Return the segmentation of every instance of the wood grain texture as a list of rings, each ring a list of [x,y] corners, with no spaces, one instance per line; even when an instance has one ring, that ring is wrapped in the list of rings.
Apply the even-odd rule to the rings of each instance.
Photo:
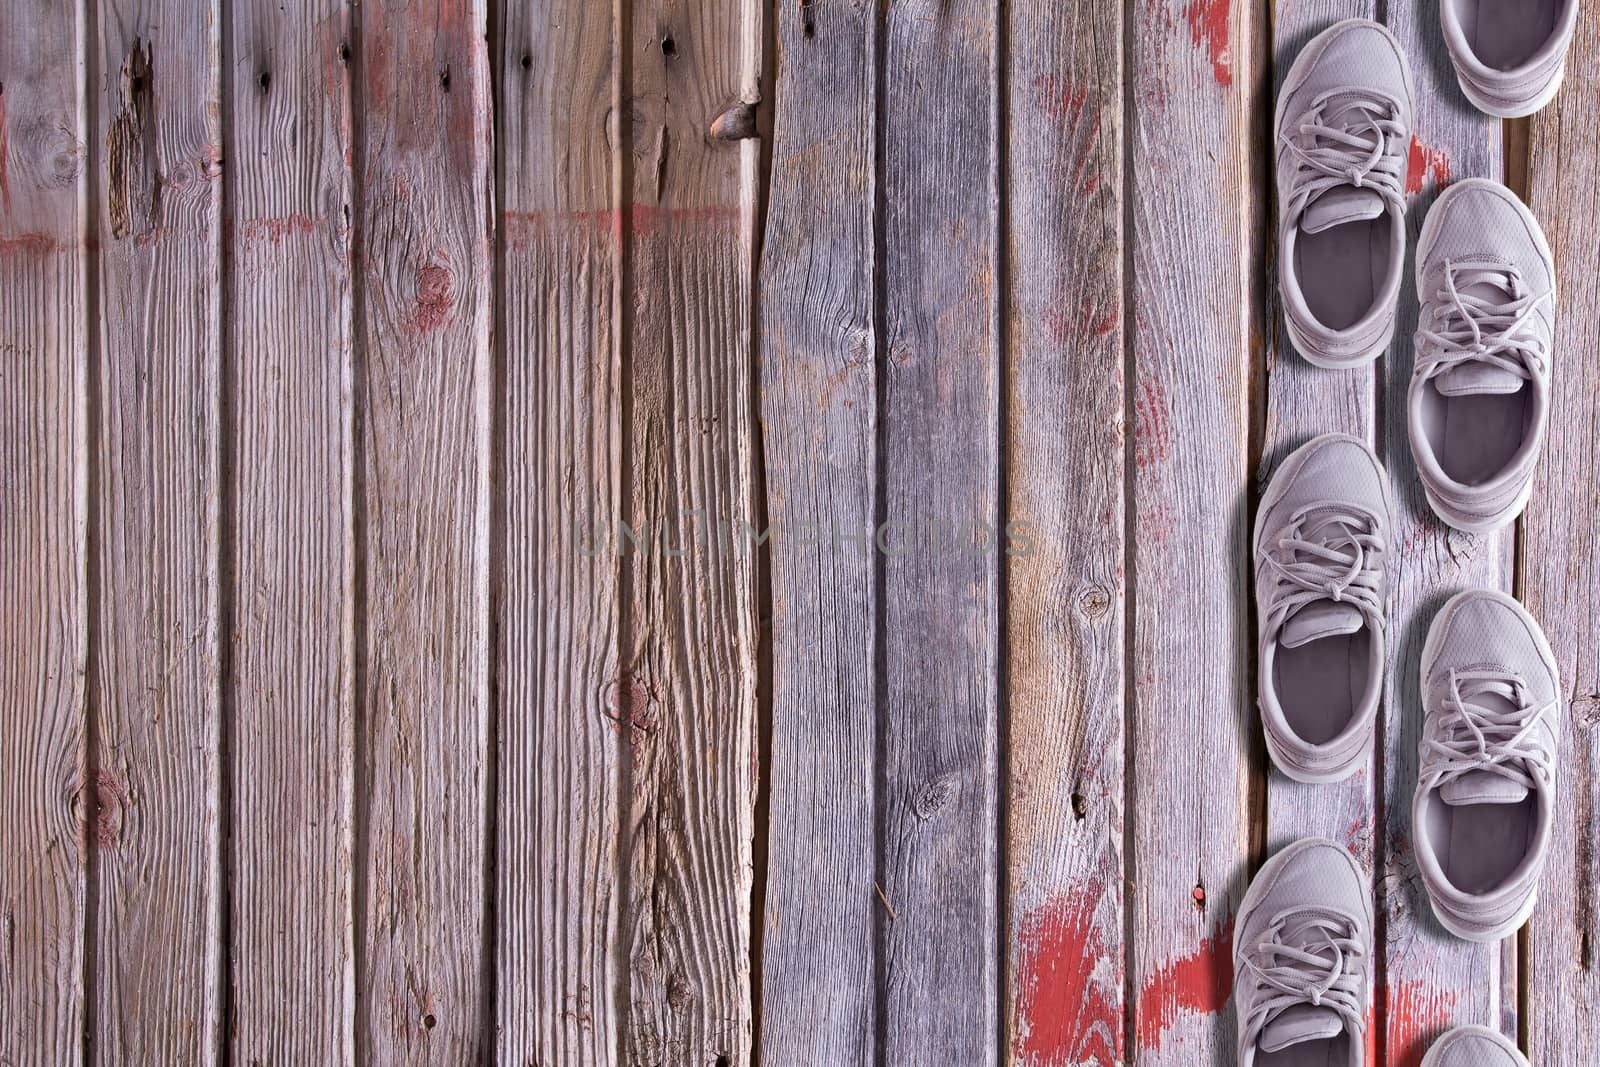
[[[1146,1065],[1234,1061],[1236,1036],[1231,1000],[1231,926],[1248,877],[1252,796],[1250,750],[1255,724],[1248,679],[1252,633],[1248,625],[1248,385],[1252,355],[1251,262],[1254,56],[1259,32],[1242,4],[1142,0],[1134,7],[1131,196],[1134,285],[1133,354],[1134,513],[1130,817],[1134,820],[1128,907],[1131,913],[1134,1062]]]
[[[356,378],[357,518],[362,631],[358,641],[358,858],[356,1031],[360,1064],[474,1062],[493,1042],[485,1001],[491,964],[487,951],[489,751],[489,556],[491,387],[489,214],[492,182],[485,10],[481,2],[415,1],[362,6],[356,46],[360,137],[357,166],[358,360]]]
[[[94,429],[94,595],[90,639],[91,775],[98,802],[89,833],[92,844],[89,985],[90,1060],[121,1063],[160,1058],[197,1064],[214,1063],[219,1049],[221,974],[219,587],[221,193],[220,24],[215,3],[196,7],[171,0],[108,0],[95,8],[92,98],[99,241],[98,425]]]
[[[1003,453],[1007,474],[1004,516],[1035,531],[1031,545],[1007,557],[1004,664],[1007,693],[1004,912],[1007,916],[1003,1013],[1006,1062],[1032,1066],[1121,1062],[1124,1058],[1123,845],[1124,755],[1124,467],[1122,171],[1122,4],[1028,2],[1009,7],[1005,154],[1005,331]]]
[[[498,150],[501,170],[503,379],[503,592],[499,597],[496,945],[497,1061],[594,1067],[617,1062],[628,963],[618,942],[624,763],[648,703],[616,668],[621,609],[616,544],[622,443],[617,330],[620,241],[615,155],[618,34],[612,7],[572,0],[500,5]]]
[[[1500,1026],[1501,947],[1469,944],[1451,936],[1435,921],[1411,849],[1411,806],[1417,779],[1421,726],[1418,661],[1433,614],[1451,594],[1466,588],[1510,588],[1511,532],[1475,536],[1453,531],[1433,514],[1424,496],[1407,441],[1406,396],[1411,377],[1418,306],[1409,255],[1395,340],[1379,364],[1384,383],[1380,455],[1389,471],[1393,527],[1390,560],[1390,662],[1383,705],[1384,827],[1379,902],[1383,915],[1385,984],[1380,996],[1380,1049],[1391,1064],[1415,1067],[1439,1032],[1459,1024]],[[1502,177],[1501,124],[1482,115],[1462,96],[1444,48],[1436,9],[1404,4],[1388,4],[1388,25],[1410,59],[1418,106],[1407,181],[1409,247],[1414,250],[1417,235],[1439,188],[1456,177]]]
[[[876,752],[875,628],[878,620],[875,549],[861,542],[833,544],[833,529],[856,533],[875,522],[878,327],[875,308],[875,170],[877,5],[838,0],[778,6],[776,28],[783,61],[777,66],[777,98],[769,204],[762,263],[759,336],[768,515],[774,530],[771,551],[773,660],[768,849],[762,964],[761,1062],[769,1067],[869,1067],[879,1027],[877,931],[889,918],[876,892]]]
[[[1337,432],[1355,435],[1375,447],[1377,390],[1373,365],[1334,372],[1311,365],[1295,350],[1284,326],[1276,260],[1278,215],[1268,220],[1272,267],[1266,282],[1274,315],[1271,347],[1267,354],[1266,417],[1263,462],[1258,478],[1258,496],[1278,464],[1296,448],[1320,434]],[[1341,782],[1310,785],[1294,781],[1269,764],[1267,798],[1267,850],[1269,854],[1305,837],[1330,837],[1349,848],[1369,875],[1374,871],[1377,797],[1376,758],[1379,743],[1376,732],[1368,758],[1354,775]],[[1374,0],[1296,0],[1278,5],[1273,22],[1273,73],[1274,103],[1286,74],[1303,47],[1326,28],[1346,18],[1373,18],[1377,9]],[[1274,129],[1273,155],[1279,150]]]
[[[1593,345],[1600,328],[1600,169],[1594,135],[1600,97],[1600,75],[1590,58],[1600,53],[1600,10],[1582,8],[1564,86],[1551,105],[1532,118],[1529,139],[1530,207],[1543,226],[1554,254],[1559,286],[1549,420],[1543,456],[1522,528],[1520,597],[1551,639],[1568,702],[1563,710],[1554,832],[1536,908],[1526,936],[1527,1052],[1531,1062],[1547,1067],[1572,1067],[1593,1062],[1600,1045],[1600,974],[1595,970],[1596,912],[1597,801],[1600,797],[1600,687],[1596,606],[1600,601],[1600,478],[1595,445],[1600,438],[1600,398],[1596,398]]]
[[[740,28],[754,7],[743,0],[638,0],[625,6],[628,48],[624,94],[624,191],[630,202],[621,219],[625,252],[626,516],[651,532],[642,549],[625,554],[626,618],[618,683],[629,696],[625,901],[622,940],[630,964],[625,1054],[632,1062],[749,1063],[753,1033],[749,961],[758,648],[754,552],[741,533],[754,508],[754,425],[751,225],[755,205],[744,195],[740,146],[709,134],[724,110],[750,93],[754,73]]]
[[[882,63],[883,331],[881,463],[884,517],[890,525],[882,576],[883,677],[879,682],[882,747],[881,884],[892,916],[883,937],[884,1062],[918,1067],[955,1062],[979,1067],[997,1062],[999,995],[997,790],[999,698],[997,684],[1000,531],[998,527],[998,256],[995,7],[973,0],[893,4],[887,9]]]
[[[350,12],[342,0],[299,6],[247,0],[230,11],[227,159],[234,161],[226,232],[229,254],[225,378],[232,415],[227,424],[233,487],[224,519],[232,544],[228,713],[232,722],[229,881],[232,1006],[229,1039],[235,1063],[354,1063],[353,827],[354,699],[354,575],[352,367]]]
[[[86,138],[81,14],[77,8],[33,2],[0,7],[0,768],[0,1030],[0,1062],[74,1065],[82,1061],[85,857],[93,839],[99,792],[85,773],[87,312],[85,236]]]

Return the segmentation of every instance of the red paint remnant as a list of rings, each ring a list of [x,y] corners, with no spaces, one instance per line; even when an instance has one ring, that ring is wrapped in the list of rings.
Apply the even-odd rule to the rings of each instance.
[[[1456,999],[1454,994],[1418,981],[1400,981],[1389,985],[1387,992],[1387,1043],[1389,1062],[1399,1067],[1418,1067],[1432,1041],[1452,1024]]]
[[[307,234],[312,232],[323,222],[301,214],[294,214],[281,217],[267,217],[252,219],[246,222],[241,230],[246,241],[257,241],[264,240],[276,244],[286,237],[296,234]]]
[[[1224,1009],[1232,993],[1233,973],[1231,953],[1234,920],[1230,918],[1214,937],[1202,939],[1197,951],[1188,956],[1172,961],[1152,975],[1140,991],[1136,1010],[1138,1051],[1159,1050],[1164,1033],[1184,1014],[1215,1014]]]
[[[1227,87],[1233,84],[1232,55],[1229,40],[1229,29],[1231,0],[1191,0],[1184,10],[1194,44],[1205,50],[1212,63],[1216,81],[1220,86]]]
[[[448,267],[437,262],[431,262],[418,268],[415,275],[415,304],[407,325],[417,332],[427,332],[437,329],[445,323],[454,304],[453,277]]]
[[[1167,458],[1171,439],[1170,411],[1162,382],[1146,379],[1139,382],[1135,400],[1135,454],[1136,466],[1141,469]]]
[[[1422,190],[1425,177],[1431,177],[1436,188],[1441,188],[1451,182],[1451,163],[1444,150],[1427,147],[1414,133],[1410,144],[1405,192],[1409,195],[1418,193]]]
[[[658,699],[650,685],[636,674],[624,672],[607,684],[603,693],[604,715],[617,724],[619,731],[627,729],[629,742],[636,744],[656,728],[658,717]]]
[[[29,233],[10,238],[0,238],[0,254],[46,254],[56,251],[59,246],[55,239],[43,233]]]
[[[1104,940],[1091,912],[1103,893],[1103,887],[1092,883],[1051,897],[1044,905],[1024,915],[1019,932],[1018,989],[1012,1050],[1020,1063],[1032,1067],[1066,1067],[1077,1064],[1122,1062],[1122,1011],[1117,992],[1121,987],[1120,958],[1106,953]]]
[[[111,771],[101,768],[90,770],[83,794],[83,809],[80,814],[84,844],[103,849],[116,848],[120,839],[124,791],[122,785]]]

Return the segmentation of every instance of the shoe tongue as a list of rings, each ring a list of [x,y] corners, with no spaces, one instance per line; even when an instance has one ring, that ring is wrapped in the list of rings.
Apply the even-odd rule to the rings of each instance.
[[[1373,189],[1342,185],[1325,191],[1306,207],[1301,219],[1301,227],[1306,233],[1315,234],[1346,223],[1376,219],[1384,213],[1385,205],[1381,195]]]
[[[1344,1021],[1332,1008],[1303,1004],[1287,1008],[1263,1028],[1259,1035],[1258,1046],[1261,1052],[1275,1053],[1294,1045],[1315,1040],[1326,1040],[1340,1036],[1344,1031]]]
[[[1525,799],[1530,794],[1526,787],[1502,775],[1489,771],[1467,771],[1440,787],[1440,797],[1447,806],[1458,806],[1480,804],[1515,804]]]
[[[1499,395],[1516,393],[1524,386],[1524,380],[1516,374],[1501,367],[1477,360],[1469,360],[1461,363],[1439,375],[1434,382],[1435,388],[1441,395],[1449,397],[1489,394]]]
[[[1287,648],[1298,648],[1312,641],[1331,636],[1354,634],[1365,624],[1360,610],[1348,603],[1320,600],[1306,604],[1286,621],[1280,633],[1280,643]]]

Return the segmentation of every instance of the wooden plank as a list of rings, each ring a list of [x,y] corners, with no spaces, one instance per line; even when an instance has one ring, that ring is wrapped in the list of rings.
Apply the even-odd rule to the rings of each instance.
[[[1296,351],[1285,330],[1275,262],[1268,283],[1274,315],[1273,344],[1267,356],[1265,441],[1256,497],[1280,462],[1296,447],[1321,434],[1339,432],[1355,435],[1375,446],[1376,385],[1373,365],[1336,372],[1313,366]],[[1311,785],[1294,781],[1269,764],[1267,799],[1267,850],[1269,854],[1305,837],[1330,837],[1348,846],[1370,876],[1374,869],[1377,791],[1375,764],[1377,736],[1367,760],[1352,777],[1338,783]],[[1327,27],[1345,18],[1373,18],[1377,12],[1375,0],[1296,0],[1278,5],[1274,19],[1274,104],[1287,72],[1305,44]],[[1275,260],[1277,244],[1277,214],[1269,220],[1269,239]],[[1280,151],[1274,130],[1273,154]]]
[[[890,526],[882,575],[883,678],[879,679],[882,759],[881,886],[893,915],[883,934],[884,1062],[899,1064],[995,1064],[999,992],[997,790],[998,749],[997,634],[999,619],[997,263],[995,6],[973,0],[892,5],[887,9],[882,63],[883,331],[881,458],[884,519]]]
[[[1511,532],[1478,537],[1453,531],[1434,515],[1425,500],[1409,448],[1405,416],[1418,307],[1408,259],[1395,342],[1380,364],[1384,382],[1381,456],[1389,470],[1393,529],[1390,559],[1390,663],[1383,706],[1384,828],[1380,905],[1384,914],[1385,985],[1380,1002],[1380,1047],[1386,1062],[1415,1067],[1437,1034],[1456,1024],[1500,1025],[1500,947],[1464,943],[1445,932],[1435,921],[1411,850],[1411,813],[1422,721],[1418,708],[1419,664],[1422,645],[1435,612],[1448,596],[1464,588],[1510,588]],[[1481,114],[1462,96],[1443,45],[1437,12],[1405,4],[1387,5],[1388,25],[1410,58],[1418,108],[1407,176],[1409,241],[1412,247],[1437,190],[1455,177],[1502,177],[1500,123]]]
[[[353,828],[355,562],[353,512],[349,11],[342,0],[302,6],[247,0],[231,11],[226,159],[236,161],[229,193],[226,383],[232,415],[227,428],[234,482],[224,519],[232,539],[229,705],[231,723],[231,1049],[235,1063],[354,1063]]]
[[[614,1063],[623,1024],[618,996],[627,975],[627,957],[618,949],[624,768],[637,692],[617,675],[620,608],[614,535],[620,492],[620,399],[616,321],[620,255],[614,142],[618,47],[615,10],[583,0],[545,0],[539,4],[503,3],[500,8],[498,149],[501,167],[503,384],[505,452],[503,471],[504,593],[495,610],[500,622],[496,981],[498,1062],[593,1066]]]
[[[485,9],[481,1],[419,0],[404,7],[362,6],[355,52],[359,87],[358,212],[357,528],[363,632],[358,641],[358,762],[357,1041],[362,1064],[473,1062],[488,1049],[485,908],[489,894],[489,546],[491,393],[489,212],[492,181]]]
[[[760,283],[760,353],[768,509],[771,523],[772,655],[768,865],[763,939],[761,1062],[769,1067],[867,1067],[873,1063],[878,1027],[876,930],[888,917],[874,889],[876,870],[875,550],[862,545],[832,545],[834,524],[851,529],[874,525],[878,330],[875,308],[875,182],[877,6],[834,0],[777,7],[778,64],[771,187]]]
[[[639,1062],[748,1064],[751,1050],[750,928],[758,647],[754,555],[747,545],[731,542],[753,511],[754,373],[751,329],[754,203],[742,179],[744,152],[711,131],[730,104],[755,99],[757,68],[742,31],[755,6],[744,0],[637,0],[627,6],[624,189],[631,205],[621,217],[625,262],[626,516],[650,531],[649,544],[624,556],[626,618],[618,683],[629,709],[626,895],[621,923],[630,965],[626,1055]]]
[[[115,1062],[161,1058],[199,1064],[214,1062],[219,1048],[221,969],[219,598],[220,270],[220,24],[215,3],[196,7],[171,0],[108,0],[95,8],[92,98],[100,249],[94,560],[89,700],[93,715],[90,773],[100,801],[91,874],[90,1059]]]
[[[1066,5],[1041,0],[1010,6],[1007,27],[1005,294],[1004,406],[1005,518],[1035,532],[1007,558],[1004,671],[1007,686],[1006,783],[1004,1046],[1008,1063],[1038,1066],[1123,1061],[1124,547],[1122,129],[1122,4],[1113,0]]]
[[[1587,61],[1600,47],[1600,14],[1591,5],[1581,11],[1565,84],[1551,105],[1532,118],[1529,134],[1529,204],[1544,228],[1554,253],[1559,288],[1549,420],[1541,466],[1522,527],[1520,598],[1551,638],[1565,694],[1553,839],[1536,909],[1525,934],[1526,1032],[1529,1060],[1544,1067],[1571,1067],[1592,1062],[1600,1042],[1600,971],[1596,971],[1596,811],[1600,809],[1600,692],[1595,605],[1600,602],[1600,475],[1597,471],[1596,442],[1600,437],[1600,401],[1595,392],[1591,349],[1600,326],[1600,193],[1594,132],[1600,112],[1600,73]]]
[[[1247,615],[1249,378],[1251,365],[1253,174],[1255,43],[1265,28],[1252,26],[1246,7],[1224,1],[1140,0],[1133,23],[1132,240],[1134,276],[1134,495],[1133,706],[1130,711],[1132,841],[1129,899],[1133,940],[1131,985],[1135,993],[1132,1060],[1146,1065],[1230,1061],[1236,1036],[1230,998],[1232,921],[1245,889],[1251,845],[1250,815],[1257,786],[1250,769],[1250,737],[1256,729],[1248,675],[1254,636]]]
[[[84,204],[86,139],[81,13],[76,6],[23,3],[0,7],[0,530],[0,732],[0,960],[0,1062],[82,1063],[85,852],[97,846],[101,807],[95,780],[85,776],[87,307]]]

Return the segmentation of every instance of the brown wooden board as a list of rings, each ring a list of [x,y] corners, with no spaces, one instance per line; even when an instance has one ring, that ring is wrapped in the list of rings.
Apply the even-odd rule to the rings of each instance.
[[[81,12],[77,7],[30,2],[0,5],[0,487],[0,769],[0,1062],[81,1063],[84,1018],[83,953],[86,853],[98,847],[102,791],[86,770],[85,732],[87,455],[86,422],[88,375],[85,195],[88,159]]]
[[[225,32],[232,65],[226,92],[225,158],[233,160],[226,221],[227,275],[224,372],[231,479],[223,520],[233,559],[224,576],[233,599],[227,622],[230,671],[223,699],[231,729],[228,876],[232,1008],[228,1039],[234,1063],[354,1063],[353,827],[355,570],[353,521],[350,14],[342,0],[300,6],[248,0],[233,6]]]
[[[1122,1061],[1124,1036],[1123,848],[1125,639],[1122,143],[1122,3],[1062,4],[1044,1],[1012,4],[1008,9],[1004,155],[1003,452],[1006,472],[1004,516],[1022,535],[1005,558],[1005,790],[1003,1043],[1006,1062],[1034,1066]]]
[[[1548,236],[1556,262],[1558,297],[1549,422],[1541,465],[1524,522],[1519,556],[1521,599],[1547,633],[1558,660],[1564,703],[1553,841],[1541,883],[1539,901],[1525,934],[1526,1011],[1523,1019],[1530,1062],[1545,1067],[1576,1067],[1593,1063],[1600,1044],[1600,972],[1596,972],[1597,801],[1600,797],[1600,733],[1600,679],[1597,675],[1595,605],[1600,602],[1600,478],[1597,474],[1596,442],[1600,435],[1600,398],[1596,395],[1594,343],[1600,332],[1600,167],[1595,138],[1600,82],[1600,11],[1585,5],[1569,58],[1565,83],[1553,103],[1533,118],[1529,135],[1529,204]]]
[[[355,377],[358,585],[357,779],[356,1026],[359,1063],[471,1063],[490,1046],[485,913],[489,890],[489,549],[491,397],[489,232],[492,185],[489,85],[483,4],[422,0],[405,7],[362,5],[354,51],[359,112],[356,163],[357,369]]]
[[[1244,4],[1143,0],[1133,7],[1130,135],[1132,294],[1133,517],[1129,808],[1133,826],[1128,860],[1133,1062],[1151,1065],[1233,1061],[1236,1034],[1230,1003],[1232,920],[1246,886],[1257,783],[1249,763],[1255,724],[1248,673],[1253,639],[1247,610],[1249,385],[1252,355],[1252,263],[1255,47],[1260,35]]]
[[[503,590],[499,597],[496,937],[497,1059],[505,1063],[557,1063],[588,1067],[613,1063],[620,1038],[627,959],[618,946],[624,765],[641,705],[617,672],[620,613],[615,536],[620,487],[620,410],[617,317],[620,245],[614,144],[618,47],[615,13],[609,6],[566,1],[499,5],[497,148],[500,162],[502,376]]]
[[[618,684],[628,707],[626,861],[621,940],[629,962],[626,1055],[636,1061],[748,1064],[752,1040],[750,937],[758,647],[754,550],[743,534],[755,506],[752,200],[742,175],[743,153],[737,142],[714,134],[720,115],[752,94],[755,71],[740,28],[755,8],[744,0],[691,4],[670,0],[636,0],[627,6],[623,142],[624,358],[624,515],[635,531],[648,530],[623,556],[625,622]]]
[[[1383,705],[1383,805],[1382,872],[1379,889],[1385,980],[1379,999],[1380,1052],[1388,1063],[1416,1067],[1434,1038],[1453,1024],[1500,1025],[1501,947],[1469,944],[1447,933],[1434,919],[1411,849],[1411,816],[1422,724],[1418,668],[1423,642],[1435,612],[1451,594],[1467,588],[1510,588],[1511,531],[1475,536],[1453,531],[1434,515],[1424,497],[1407,440],[1406,397],[1411,376],[1418,305],[1409,255],[1400,297],[1400,317],[1394,342],[1379,363],[1383,384],[1379,454],[1389,471],[1393,527],[1390,557],[1390,662]],[[1481,114],[1462,96],[1443,45],[1436,7],[1388,3],[1386,21],[1409,58],[1416,91],[1416,120],[1406,185],[1411,249],[1437,191],[1454,178],[1503,176],[1500,123]]]
[[[890,918],[876,890],[877,722],[875,656],[878,601],[874,547],[832,544],[835,523],[854,529],[875,524],[878,324],[875,295],[875,172],[877,7],[836,0],[778,6],[777,110],[762,266],[759,336],[768,518],[771,523],[772,691],[767,878],[762,950],[761,1062],[768,1067],[868,1067],[874,1060],[880,1018],[875,990],[879,978],[878,931]]]
[[[879,441],[885,551],[882,575],[883,676],[878,679],[881,748],[880,883],[891,918],[883,930],[884,1062],[899,1064],[995,1064],[998,1009],[997,679],[999,578],[998,417],[995,29],[993,4],[955,0],[949,4],[892,4],[885,16],[881,86],[883,347]]]
[[[191,5],[169,0],[106,0],[89,27],[91,140],[98,237],[94,399],[89,686],[91,779],[97,800],[89,835],[93,843],[87,977],[91,1061],[125,1062],[159,1058],[198,1064],[215,1062],[220,1045],[223,887],[220,857],[221,724],[219,618],[221,181],[220,24],[216,4]]]

